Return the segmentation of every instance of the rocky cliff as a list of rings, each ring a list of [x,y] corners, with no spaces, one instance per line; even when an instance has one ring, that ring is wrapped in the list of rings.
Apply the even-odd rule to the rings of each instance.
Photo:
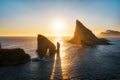
[[[14,49],[0,49],[0,66],[8,66],[21,64],[26,63],[30,61],[30,56],[23,51],[25,50],[18,48]]]
[[[39,34],[37,38],[37,52],[39,57],[41,58],[45,57],[46,54],[49,49],[49,56],[53,56],[55,54],[56,48],[54,44],[48,39],[44,36]]]
[[[85,45],[89,46],[96,45],[109,44],[107,40],[105,39],[100,39],[95,36],[92,32],[92,31],[86,28],[80,21],[76,20],[76,27],[73,38],[69,41],[69,42],[77,44]]]

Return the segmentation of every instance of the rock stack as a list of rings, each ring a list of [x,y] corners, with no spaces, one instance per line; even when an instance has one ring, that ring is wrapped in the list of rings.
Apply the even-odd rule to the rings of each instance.
[[[56,52],[56,48],[54,44],[48,39],[44,36],[39,34],[37,38],[37,43],[38,41],[37,46],[37,52],[39,57],[41,58],[45,57],[45,56],[48,50],[49,52],[49,56],[54,56],[55,52]]]
[[[69,41],[69,42],[77,44],[85,45],[89,46],[98,45],[109,44],[108,41],[109,40],[104,39],[100,39],[95,36],[92,32],[92,31],[86,28],[80,21],[76,20],[76,27],[73,38]]]
[[[0,49],[0,66],[9,66],[21,64],[26,63],[30,61],[30,56],[23,51],[25,50],[18,48],[14,49]]]

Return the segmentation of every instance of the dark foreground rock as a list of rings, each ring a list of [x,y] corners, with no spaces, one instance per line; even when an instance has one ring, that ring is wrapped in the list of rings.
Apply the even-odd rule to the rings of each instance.
[[[42,58],[46,56],[47,51],[49,51],[49,54],[47,55],[52,56],[55,54],[56,50],[56,48],[54,44],[48,39],[44,36],[39,34],[37,40],[38,43],[37,46],[38,44],[37,48],[37,52],[39,57]]]
[[[89,46],[98,45],[102,45],[109,44],[109,41],[105,39],[102,38],[102,39],[97,38],[92,32],[92,31],[86,28],[80,21],[76,20],[76,27],[73,38],[69,41],[69,42],[77,44],[80,44],[84,46],[84,45],[87,46],[85,45]]]
[[[0,49],[0,66],[8,66],[21,64],[26,63],[30,61],[30,56],[23,51],[25,50],[18,48],[14,49]]]

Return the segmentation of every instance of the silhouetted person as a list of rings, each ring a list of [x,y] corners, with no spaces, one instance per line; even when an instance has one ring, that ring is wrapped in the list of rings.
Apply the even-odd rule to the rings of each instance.
[[[57,53],[60,53],[60,44],[61,43],[57,42]]]

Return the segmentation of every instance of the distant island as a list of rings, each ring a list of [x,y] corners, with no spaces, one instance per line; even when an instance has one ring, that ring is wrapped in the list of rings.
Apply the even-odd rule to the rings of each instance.
[[[101,32],[99,35],[99,36],[108,37],[120,37],[120,31],[110,30],[106,30],[105,32]]]

